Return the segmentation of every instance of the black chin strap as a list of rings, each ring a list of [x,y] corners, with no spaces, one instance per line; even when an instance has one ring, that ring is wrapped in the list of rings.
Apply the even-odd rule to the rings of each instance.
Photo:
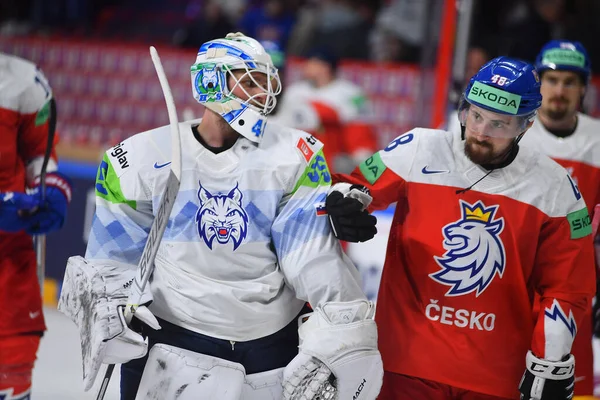
[[[489,171],[486,174],[468,187],[462,189],[456,190],[455,194],[461,194],[466,192],[472,189],[476,184],[480,182],[492,173],[494,170],[506,167],[515,160],[519,150],[518,142],[523,138],[524,132],[516,137],[511,144],[511,146],[504,153],[497,156],[496,159],[500,158],[502,161],[496,164],[488,164],[480,165],[484,168]],[[465,135],[465,127],[461,125],[461,137],[464,141]]]

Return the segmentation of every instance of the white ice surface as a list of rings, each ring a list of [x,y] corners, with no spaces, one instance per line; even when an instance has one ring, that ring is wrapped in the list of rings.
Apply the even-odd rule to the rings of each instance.
[[[70,320],[55,309],[44,307],[44,313],[48,329],[41,341],[38,357],[33,374],[32,400],[92,400],[96,398],[97,389],[104,375],[104,368],[101,369],[95,385],[90,391],[84,392],[83,387],[81,357],[79,334],[75,325]],[[117,367],[114,372],[104,399],[109,400],[119,400],[119,368]]]
[[[42,339],[33,376],[32,400],[92,400],[96,398],[97,388],[104,373],[103,368],[99,374],[96,384],[90,391],[84,393],[82,381],[82,372],[79,335],[74,324],[68,319],[53,308],[44,308],[44,312],[48,329]],[[104,400],[119,400],[119,368],[115,368],[115,372],[110,382],[109,387],[105,396]],[[596,358],[594,368],[595,376],[600,377],[600,343],[599,339],[594,339],[593,345]],[[600,387],[596,386],[596,394],[600,395]]]

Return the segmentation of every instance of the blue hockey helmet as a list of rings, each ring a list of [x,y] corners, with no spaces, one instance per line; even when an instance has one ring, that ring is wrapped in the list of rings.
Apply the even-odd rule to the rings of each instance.
[[[570,71],[577,73],[582,77],[583,83],[587,85],[591,75],[591,61],[585,48],[580,42],[560,40],[552,40],[545,44],[538,55],[535,62],[535,66],[540,74],[547,70]]]
[[[542,97],[540,93],[540,80],[534,66],[523,61],[502,56],[494,59],[485,64],[470,80],[463,95],[464,102],[468,103],[496,113],[533,118],[541,105]]]

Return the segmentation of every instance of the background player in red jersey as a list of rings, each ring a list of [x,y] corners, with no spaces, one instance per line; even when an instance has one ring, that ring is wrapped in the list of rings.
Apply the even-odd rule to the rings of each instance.
[[[561,40],[553,40],[544,45],[537,57],[535,66],[540,75],[543,100],[535,123],[523,140],[522,145],[532,147],[549,156],[569,171],[591,213],[595,206],[600,203],[600,121],[579,112],[590,79],[591,69],[590,59],[586,50],[580,43]],[[579,327],[572,351],[577,361],[575,392],[576,396],[592,396],[594,387],[591,306]]]
[[[349,176],[337,176],[340,183],[333,187],[327,200],[327,209],[336,232],[347,232],[348,220],[342,219],[345,209],[336,207],[359,192],[350,184],[366,186],[374,197],[370,209],[382,209],[397,201],[379,293],[376,317],[379,328],[379,346],[385,369],[384,381],[379,399],[479,400],[506,399],[568,400],[573,396],[575,362],[571,352],[572,342],[595,292],[592,243],[588,212],[578,188],[566,170],[543,154],[518,144],[533,122],[542,100],[539,77],[532,64],[501,56],[484,65],[470,81],[459,107],[462,132],[416,128],[396,138],[388,146],[365,161]],[[539,294],[542,311],[535,322],[531,317],[534,294]]]
[[[0,372],[0,398],[30,399],[31,375],[40,339],[45,328],[40,290],[36,273],[36,258],[31,235],[48,233],[62,227],[71,194],[71,188],[67,178],[57,172],[56,156],[53,148],[47,167],[45,195],[41,190],[39,177],[47,147],[52,94],[46,78],[36,66],[28,61],[0,53],[0,165]]]
[[[309,54],[303,68],[303,79],[290,85],[284,90],[276,115],[271,119],[286,126],[308,131],[324,144],[324,154],[334,172],[348,173],[363,160],[374,152],[378,147],[374,131],[368,120],[371,112],[369,99],[357,85],[337,75],[338,59],[332,51],[323,47],[316,47]]]

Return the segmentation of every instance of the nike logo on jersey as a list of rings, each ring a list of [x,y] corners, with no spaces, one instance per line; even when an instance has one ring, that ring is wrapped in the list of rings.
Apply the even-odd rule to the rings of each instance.
[[[436,174],[445,173],[449,173],[449,170],[432,170],[428,169],[428,165],[427,165],[425,166],[424,166],[421,172],[424,174]]]
[[[37,312],[29,312],[29,315],[30,319],[34,319],[40,315],[40,311],[35,311]]]
[[[168,162],[163,164],[159,164],[156,162],[155,161],[154,167],[155,169],[159,169],[164,167],[170,164],[172,163],[170,162]]]

